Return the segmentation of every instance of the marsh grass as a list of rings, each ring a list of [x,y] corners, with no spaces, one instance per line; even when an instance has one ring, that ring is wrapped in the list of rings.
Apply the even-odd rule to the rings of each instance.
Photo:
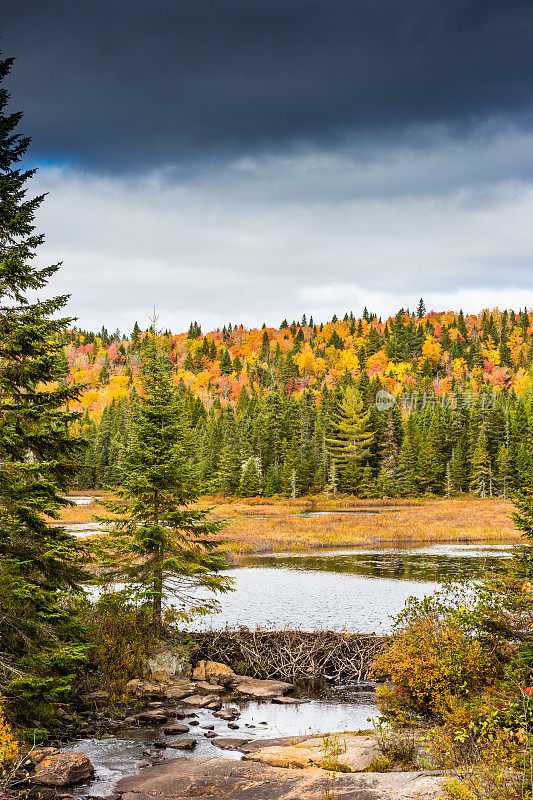
[[[258,498],[238,498],[233,500],[209,497],[202,498],[200,505],[212,507],[212,517],[228,520],[223,534],[229,554],[236,561],[240,556],[252,553],[317,550],[322,548],[383,545],[388,543],[475,542],[493,543],[515,541],[519,538],[509,518],[511,503],[500,498],[482,499],[468,497],[451,499],[439,498],[414,500],[392,499],[383,500],[348,498],[327,499],[322,496],[313,498],[286,499]],[[67,524],[92,522],[93,518],[105,512],[98,500],[101,496],[110,497],[110,493],[86,492],[98,496],[94,503],[84,506],[70,506],[62,509],[60,521]],[[301,516],[302,512],[318,510],[340,513],[307,517]]]

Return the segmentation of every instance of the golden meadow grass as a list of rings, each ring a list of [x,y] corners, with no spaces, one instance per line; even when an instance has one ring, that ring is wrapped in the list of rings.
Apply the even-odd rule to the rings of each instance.
[[[417,500],[384,500],[347,498],[327,499],[323,497],[296,500],[261,498],[232,500],[208,497],[202,499],[201,505],[213,507],[212,516],[228,521],[222,535],[227,541],[227,549],[235,555],[258,552],[302,551],[331,547],[369,546],[395,542],[506,542],[520,539],[510,520],[511,503],[500,498],[480,499],[469,497],[457,499],[434,498]],[[67,524],[88,522],[105,511],[98,501],[86,506],[67,507],[61,511],[61,521]],[[306,517],[300,515],[302,511],[325,510],[338,513]],[[343,514],[346,510],[377,513],[363,513]],[[92,496],[111,495],[103,492],[91,492]]]

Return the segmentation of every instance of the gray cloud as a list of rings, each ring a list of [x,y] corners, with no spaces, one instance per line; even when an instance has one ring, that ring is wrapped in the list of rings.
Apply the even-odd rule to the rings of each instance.
[[[39,226],[48,233],[42,257],[50,261],[63,259],[64,266],[52,287],[59,291],[74,291],[70,307],[82,326],[130,329],[134,320],[145,321],[156,304],[164,326],[182,330],[193,318],[201,321],[206,330],[230,321],[249,325],[272,324],[304,312],[322,320],[350,309],[359,314],[365,304],[384,316],[425,296],[428,307],[476,310],[485,305],[533,306],[533,184],[507,177],[513,141],[520,152],[533,151],[533,136],[505,134],[486,142],[481,135],[460,146],[443,141],[419,154],[402,147],[385,151],[362,164],[354,151],[315,151],[296,156],[243,158],[179,182],[173,172],[155,171],[143,176],[99,176],[70,169],[41,169],[34,190],[51,192],[40,213]]]
[[[394,140],[420,126],[445,125],[450,135],[462,136],[485,119],[499,119],[527,130],[531,126],[533,69],[532,50],[533,6],[526,0],[404,0],[187,0],[93,0],[89,3],[74,3],[69,0],[28,0],[2,10],[3,51],[20,57],[10,83],[17,105],[25,110],[25,130],[32,134],[34,158],[72,162],[107,172],[129,172],[172,163],[187,171],[202,162],[304,146],[312,148],[336,145],[347,137],[365,143]]]

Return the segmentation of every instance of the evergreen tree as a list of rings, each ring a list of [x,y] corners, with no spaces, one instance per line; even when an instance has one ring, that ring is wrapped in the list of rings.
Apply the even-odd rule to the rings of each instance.
[[[130,424],[130,442],[124,458],[124,482],[119,494],[123,503],[106,503],[109,510],[119,516],[110,525],[103,571],[103,582],[121,581],[134,600],[150,606],[154,633],[162,631],[164,605],[170,601],[171,607],[184,618],[192,611],[204,613],[214,608],[214,601],[195,597],[196,588],[204,588],[214,592],[226,591],[229,587],[228,580],[216,574],[225,564],[215,535],[221,530],[221,523],[207,519],[208,510],[189,507],[197,498],[197,488],[191,479],[190,468],[183,443],[187,436],[176,393],[171,381],[165,355],[158,346],[156,334],[149,334],[142,355],[142,383],[145,396]]]
[[[261,492],[261,485],[255,458],[249,458],[242,469],[242,474],[239,487],[239,492],[241,496],[248,497],[253,497],[259,495]]]
[[[65,605],[65,592],[78,590],[82,577],[78,542],[61,527],[51,526],[46,517],[57,517],[59,507],[64,504],[57,491],[66,489],[80,445],[68,433],[78,416],[64,409],[78,398],[78,390],[62,381],[64,365],[60,334],[72,320],[60,315],[68,298],[64,296],[34,301],[35,291],[42,290],[60,265],[37,267],[32,260],[44,237],[35,232],[34,217],[44,197],[26,198],[26,185],[35,171],[19,169],[30,141],[16,131],[22,115],[7,112],[9,94],[0,87],[0,385],[1,404],[0,449],[0,692],[7,694],[21,716],[32,719],[52,714],[49,702],[67,697],[76,666],[85,658],[78,618]],[[0,60],[0,86],[10,71],[14,59]]]
[[[472,459],[472,473],[470,483],[472,490],[481,497],[484,498],[492,493],[491,478],[491,468],[489,454],[488,455],[485,431],[481,429]]]
[[[331,436],[327,437],[326,441],[331,460],[335,462],[342,476],[343,472],[348,473],[351,491],[355,491],[354,471],[357,465],[370,454],[369,447],[375,438],[369,427],[370,411],[364,411],[362,396],[355,387],[347,387],[341,402],[334,411],[331,421]]]

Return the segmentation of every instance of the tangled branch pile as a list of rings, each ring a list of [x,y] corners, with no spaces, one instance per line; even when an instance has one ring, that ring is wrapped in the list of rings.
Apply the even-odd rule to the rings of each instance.
[[[195,658],[220,661],[230,666],[237,672],[244,673],[254,677],[286,680],[291,681],[299,679],[326,675],[335,679],[364,680],[367,676],[372,663],[385,642],[387,638],[369,634],[351,634],[334,631],[267,630],[259,628],[240,627],[235,629],[191,633],[190,638],[196,645]]]

